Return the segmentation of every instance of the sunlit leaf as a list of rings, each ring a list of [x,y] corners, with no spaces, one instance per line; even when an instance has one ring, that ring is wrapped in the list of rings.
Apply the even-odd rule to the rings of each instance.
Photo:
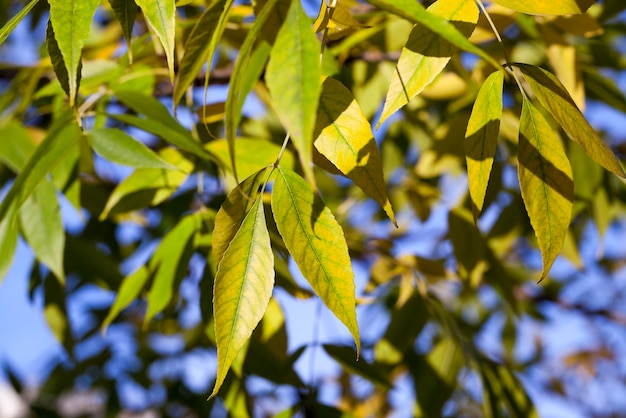
[[[595,1],[593,0],[554,0],[550,1],[540,0],[493,0],[497,3],[503,6],[525,13],[543,15],[563,15],[584,13]]]
[[[304,179],[290,171],[280,169],[273,188],[272,195],[272,210],[276,224],[288,250],[302,273],[316,293],[340,321],[344,323],[354,338],[358,353],[360,349],[359,329],[356,317],[356,306],[354,276],[343,231],[330,210],[315,193]]]
[[[0,128],[0,137],[5,138],[10,138],[10,140],[0,140],[0,161],[16,173],[20,172],[36,148],[35,144],[24,127],[16,121],[11,121]]]
[[[71,93],[69,79],[69,73],[60,49],[55,37],[51,22],[49,20],[46,31],[46,48],[52,64],[53,69],[58,81],[66,95],[69,97]],[[82,65],[82,61],[79,61],[75,76],[75,88],[72,101],[76,99],[76,95],[80,86]]]
[[[259,196],[244,219],[239,229],[230,242],[219,264],[215,279],[214,302],[215,330],[218,360],[218,368],[215,386],[211,396],[217,394],[233,361],[246,342],[261,319],[269,303],[274,283],[273,256],[270,244],[270,239],[266,224],[262,197]]]
[[[136,4],[141,8],[147,22],[158,38],[165,52],[169,70],[169,75],[172,82],[174,81],[174,68],[175,58],[174,54],[175,38],[175,0],[135,0]]]
[[[165,161],[147,147],[124,132],[118,129],[105,128],[91,130],[88,135],[94,151],[111,162],[132,167],[145,168],[154,168],[175,169],[175,167]]]
[[[543,264],[541,279],[545,277],[562,248],[572,215],[574,192],[571,167],[560,138],[541,112],[529,101],[525,99],[522,110],[518,151],[519,174],[521,193],[542,254]]]
[[[150,277],[148,268],[145,266],[141,266],[134,272],[125,278],[117,292],[116,298],[107,315],[102,324],[102,330],[105,331],[112,322],[119,314],[122,310],[132,303],[139,295]]]
[[[28,13],[29,13],[38,2],[40,0],[31,0],[27,5],[22,8],[19,12],[0,29],[0,44],[1,46],[11,33]]]
[[[621,177],[626,177],[622,167],[610,148],[606,145],[587,121],[567,92],[555,76],[540,68],[525,64],[515,64],[520,68],[538,100],[549,112],[570,137],[578,142],[589,156],[595,161],[613,173]]]
[[[316,122],[314,147],[345,175],[351,179],[366,193],[380,204],[395,225],[394,213],[388,198],[382,170],[382,165],[379,151],[369,122],[352,96],[349,90],[338,81],[328,77],[323,84]]]
[[[484,82],[476,98],[468,124],[465,137],[465,146],[469,188],[474,218],[476,220],[482,211],[497,145],[502,108],[503,73],[498,71],[491,74]]]
[[[0,223],[0,243],[0,286],[3,280],[6,276],[12,263],[18,240],[18,231],[15,213],[13,209],[9,209],[9,212],[5,218]]]
[[[422,24],[417,24],[412,31],[403,49],[394,72],[381,116],[377,126],[379,127],[385,120],[417,95],[441,73],[455,52],[457,48],[426,25]],[[468,37],[472,32],[478,20],[479,10],[474,0],[438,0],[424,12],[429,16],[436,16],[451,22],[463,36]]]
[[[304,11],[299,1],[293,1],[285,20],[278,34],[270,55],[265,77],[268,88],[272,96],[275,110],[292,138],[294,145],[298,151],[300,160],[306,177],[311,184],[315,184],[311,164],[312,160],[313,132],[318,101],[321,90],[321,73],[319,60],[320,46],[311,28],[309,18]]]

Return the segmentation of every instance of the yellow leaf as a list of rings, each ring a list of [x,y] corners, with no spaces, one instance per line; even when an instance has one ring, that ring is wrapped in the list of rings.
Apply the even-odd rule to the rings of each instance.
[[[211,396],[216,396],[233,362],[262,318],[269,303],[274,283],[274,263],[269,234],[265,220],[262,196],[259,195],[224,253],[217,270],[214,287],[214,303],[215,335],[217,348],[218,364],[216,382]]]
[[[303,275],[309,282],[316,293],[339,320],[344,323],[354,338],[357,348],[357,353],[361,351],[358,325],[356,317],[356,305],[354,275],[343,231],[330,210],[314,192],[306,181],[294,172],[279,169],[272,193],[272,211],[278,230],[284,241],[287,248]]]
[[[531,14],[548,15],[560,15],[577,14],[585,12],[594,2],[594,0],[552,0],[548,1],[544,0],[494,0],[494,2],[506,7],[525,13]]]
[[[481,88],[474,104],[465,135],[465,143],[469,188],[472,204],[474,220],[478,218],[482,210],[496,150],[499,131],[500,120],[502,116],[502,101],[503,75],[501,71],[496,71],[487,78]]]
[[[353,180],[355,184],[381,205],[391,220],[396,224],[394,213],[388,198],[382,170],[382,165],[379,151],[369,122],[349,90],[338,81],[328,77],[323,84],[318,109],[314,147],[346,176]]]
[[[457,48],[424,26],[418,24],[413,29],[403,49],[392,79],[380,120],[377,125],[378,128],[383,122],[417,95],[437,77],[444,69]],[[468,38],[472,32],[479,17],[479,11],[474,0],[439,0],[426,10],[434,15],[450,20],[459,31]]]
[[[520,122],[520,132],[518,150],[518,171],[522,197],[538,242],[543,257],[543,266],[540,280],[545,277],[563,247],[572,214],[574,191],[574,186],[571,167],[560,138],[544,116],[529,100],[524,100]]]

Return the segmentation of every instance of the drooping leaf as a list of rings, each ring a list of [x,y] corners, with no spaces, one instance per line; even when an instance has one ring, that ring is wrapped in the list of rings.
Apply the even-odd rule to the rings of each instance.
[[[498,4],[523,13],[543,15],[564,15],[584,13],[596,0],[556,0],[552,1],[536,0],[493,0]]]
[[[0,243],[0,285],[10,269],[14,256],[18,240],[18,231],[15,212],[11,207],[8,214],[0,223]]]
[[[612,151],[602,140],[588,122],[557,78],[547,71],[535,66],[524,64],[515,64],[521,70],[541,105],[547,109],[557,122],[569,136],[580,144],[589,157],[608,170],[621,177],[626,177],[626,174]]]
[[[394,72],[381,116],[377,128],[390,116],[406,104],[432,82],[444,69],[457,48],[448,41],[423,24],[417,24],[412,31],[403,49]],[[479,10],[474,0],[438,0],[429,7],[425,13],[431,16],[436,16],[448,21],[466,38],[470,36],[478,20]]]
[[[562,248],[572,216],[574,189],[571,167],[560,138],[541,112],[528,100],[524,100],[520,122],[520,131],[518,151],[518,165],[521,193],[542,254],[543,264],[541,279],[545,277]]]
[[[174,82],[174,68],[175,58],[174,54],[175,38],[175,0],[135,0],[136,4],[140,7],[148,24],[157,36],[165,52],[169,70],[170,81]]]
[[[265,77],[267,85],[273,99],[274,108],[289,133],[298,152],[305,176],[311,184],[315,184],[311,163],[312,159],[313,133],[316,111],[321,90],[321,74],[319,58],[320,45],[315,36],[310,25],[310,21],[299,1],[293,1],[286,18],[279,31],[272,49]]]
[[[145,168],[153,168],[174,169],[176,168],[164,160],[147,147],[124,132],[118,129],[108,128],[101,128],[90,131],[88,135],[94,151],[111,162],[132,167]]]
[[[369,122],[349,90],[338,81],[331,78],[326,78],[322,85],[322,89],[316,122],[314,147],[346,176],[353,180],[356,185],[381,205],[394,224],[396,223],[394,213],[388,198],[382,170],[382,165],[379,151]]]
[[[122,31],[128,47],[129,54],[133,53],[131,46],[130,48],[132,32],[138,8],[134,0],[108,0],[114,12],[117,19],[121,25]]]
[[[339,320],[344,323],[354,338],[358,353],[360,349],[359,331],[356,316],[356,306],[354,276],[343,231],[330,210],[315,193],[304,179],[293,172],[279,169],[272,193],[272,210],[276,224],[288,250],[302,273],[316,293]]]
[[[218,368],[215,386],[211,396],[216,395],[234,359],[247,341],[261,319],[269,303],[274,283],[273,255],[270,245],[270,238],[266,224],[262,196],[259,196],[242,222],[240,227],[227,248],[219,264],[215,279],[214,300],[215,331],[218,360]]]
[[[474,218],[476,220],[482,211],[492,168],[498,140],[500,120],[502,116],[502,103],[503,73],[498,71],[491,74],[484,82],[476,98],[468,124],[465,136],[465,146],[469,188]]]
[[[69,73],[62,54],[58,44],[50,21],[49,21],[47,26],[46,35],[46,48],[49,56],[56,76],[63,90],[69,98],[71,93],[69,79]],[[80,86],[82,66],[82,61],[79,61],[75,76],[75,89],[71,100],[75,100]]]
[[[79,68],[81,57],[81,53],[85,39],[88,37],[92,20],[96,10],[100,2],[99,0],[49,0],[50,8],[50,21],[53,31],[53,35],[64,62],[67,72],[70,107],[74,105],[78,89],[78,81],[80,77]]]
[[[134,272],[125,278],[117,293],[115,300],[102,324],[102,329],[104,333],[108,327],[121,311],[133,302],[137,298],[147,282],[150,276],[147,266],[141,266]]]
[[[219,0],[212,3],[198,19],[187,39],[184,49],[184,54],[180,63],[174,90],[174,105],[178,104],[184,93],[213,55],[216,49],[218,41],[221,37],[228,19],[233,0]]]
[[[33,8],[37,4],[39,0],[31,0],[27,5],[22,8],[19,12],[0,29],[0,45],[2,45],[7,38],[18,25],[22,20]]]
[[[35,144],[24,127],[16,121],[11,121],[0,128],[0,137],[5,138],[10,138],[10,140],[0,140],[0,161],[16,173],[20,172],[36,148]]]

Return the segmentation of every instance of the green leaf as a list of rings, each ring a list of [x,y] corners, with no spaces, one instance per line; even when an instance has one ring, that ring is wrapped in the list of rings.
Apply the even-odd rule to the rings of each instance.
[[[81,59],[81,53],[84,42],[89,35],[91,23],[96,10],[101,0],[49,0],[50,6],[50,21],[56,43],[63,59],[67,72],[70,107],[74,105],[78,89],[78,81],[80,77],[79,66]]]
[[[354,277],[349,254],[343,231],[330,210],[315,193],[306,181],[293,172],[279,169],[277,179],[274,184],[272,194],[272,210],[278,230],[284,241],[287,248],[303,275],[309,282],[316,293],[339,320],[344,323],[354,338],[357,348],[357,356],[360,350],[359,330],[357,321]]]
[[[465,134],[465,146],[469,188],[472,204],[474,220],[478,219],[483,207],[497,146],[500,122],[503,108],[502,102],[503,80],[503,73],[498,71],[491,74],[483,83],[475,101]]]
[[[22,8],[19,12],[0,29],[0,45],[2,45],[7,38],[18,25],[22,20],[33,8],[37,4],[39,0],[31,0],[27,5]]]
[[[81,133],[77,125],[72,112],[67,111],[58,118],[48,130],[48,134],[32,155],[18,176],[7,194],[0,205],[0,222],[4,219],[11,205],[15,205],[18,210],[23,203],[35,190],[35,189],[66,155],[66,149],[72,146],[75,142],[79,140]]]
[[[445,68],[457,48],[437,33],[433,32],[429,27],[423,24],[417,24],[413,29],[403,49],[394,72],[381,116],[377,128],[389,117],[406,104],[432,82]],[[479,10],[474,0],[438,0],[429,7],[425,13],[439,17],[451,23],[466,39],[471,34],[478,20]]]
[[[554,0],[550,1],[540,0],[494,0],[494,2],[502,6],[524,13],[542,15],[559,15],[580,14],[585,12],[596,0]]]
[[[574,189],[571,167],[560,138],[544,116],[529,100],[525,100],[522,109],[518,150],[518,165],[521,194],[539,245],[543,260],[543,267],[540,280],[545,277],[562,248],[572,216]]]
[[[608,170],[621,177],[626,178],[626,174],[611,149],[606,145],[587,121],[565,89],[555,76],[547,71],[535,66],[524,64],[514,64],[521,70],[541,105],[547,109],[557,122],[569,136],[580,144],[589,157]]]
[[[142,266],[125,278],[117,293],[115,300],[102,324],[102,331],[105,332],[108,327],[121,311],[133,302],[139,295],[150,277],[148,268],[146,266]]]
[[[218,362],[218,368],[215,386],[211,396],[216,396],[233,361],[241,349],[249,339],[254,329],[260,321],[269,303],[274,283],[273,255],[270,244],[270,238],[265,219],[262,195],[259,196],[242,222],[240,227],[227,248],[219,264],[215,279],[214,296],[214,306],[215,328]]]
[[[129,54],[132,54],[131,41],[132,32],[135,21],[138,8],[134,0],[108,0],[113,10],[115,15],[121,26],[123,34],[127,44]]]
[[[24,203],[19,212],[19,216],[22,233],[38,260],[49,267],[61,284],[65,285],[65,274],[63,266],[65,235],[61,217],[60,208],[57,198],[55,189],[51,182],[43,181],[37,187],[34,192]]]
[[[326,344],[324,344],[323,347],[327,354],[340,364],[343,369],[360,376],[380,387],[384,389],[391,389],[392,386],[389,382],[384,372],[379,365],[371,364],[363,360],[357,361],[357,355],[351,347]]]
[[[157,36],[165,52],[168,64],[170,80],[174,82],[174,68],[175,58],[174,54],[175,38],[175,0],[135,0],[136,4],[140,7],[148,24]]]
[[[15,220],[16,214],[12,206],[8,214],[0,224],[0,244],[0,285],[10,269],[13,259],[18,240],[18,232],[17,223]]]
[[[174,105],[178,104],[184,93],[213,55],[216,49],[218,42],[221,37],[228,19],[233,0],[217,0],[210,5],[198,19],[187,39],[184,49],[184,54],[181,60],[174,89]]]
[[[583,72],[583,78],[588,98],[601,101],[626,114],[626,98],[624,94],[616,84],[613,79],[602,75],[597,71],[586,69]]]
[[[36,146],[23,125],[15,121],[11,121],[0,128],[0,138],[10,138],[10,140],[0,140],[0,161],[16,173],[19,173],[35,150]]]
[[[461,49],[475,54],[483,58],[497,69],[501,69],[501,65],[490,55],[470,42],[454,25],[447,20],[426,11],[419,2],[411,0],[394,0],[393,2],[389,0],[367,0],[368,3],[408,20],[416,24],[420,24],[437,34],[447,41],[451,44]]]
[[[299,1],[293,1],[285,20],[278,34],[270,55],[265,77],[269,91],[273,99],[273,106],[283,124],[291,136],[294,145],[298,151],[303,170],[308,181],[314,186],[315,182],[311,165],[312,160],[313,132],[318,101],[321,90],[321,72],[319,59],[320,45],[311,28],[309,18],[303,10]]]
[[[396,224],[394,213],[387,195],[386,187],[383,175],[381,157],[369,122],[349,90],[338,81],[327,77],[323,83],[318,109],[315,133],[314,147],[345,175],[349,178],[367,194],[380,204],[394,224]]]
[[[63,57],[60,50],[50,21],[48,21],[46,33],[46,48],[51,60],[54,72],[63,90],[69,98],[71,92],[68,71]],[[82,66],[82,61],[79,61],[78,67],[76,71],[75,80],[76,86],[71,100],[75,100],[80,86]]]
[[[89,132],[88,137],[95,152],[110,161],[119,164],[132,167],[145,168],[177,169],[161,158],[150,149],[121,130],[109,128],[99,128]]]

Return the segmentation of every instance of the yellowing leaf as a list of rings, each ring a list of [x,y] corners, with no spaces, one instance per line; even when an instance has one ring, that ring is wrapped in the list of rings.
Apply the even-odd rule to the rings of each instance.
[[[343,231],[330,210],[314,192],[306,181],[293,172],[280,169],[272,191],[272,211],[278,230],[282,237],[288,250],[302,273],[316,293],[339,320],[344,323],[354,338],[358,353],[360,349],[359,331],[356,316],[356,306],[354,276]]]
[[[165,52],[168,64],[170,80],[173,82],[174,78],[174,68],[175,58],[174,54],[175,38],[175,0],[135,0],[136,4],[142,9],[145,19],[158,38]]]
[[[541,279],[545,277],[562,248],[571,221],[574,193],[574,186],[571,167],[560,138],[541,112],[528,100],[524,100],[520,122],[520,132],[518,150],[518,170],[522,197],[538,242],[542,254],[543,264]]]
[[[381,205],[391,220],[396,223],[394,213],[388,198],[382,170],[382,165],[379,151],[369,122],[349,90],[338,81],[328,77],[323,83],[318,110],[315,132],[316,138],[314,144],[315,148],[346,176],[353,180],[356,185]]]
[[[626,174],[611,149],[606,145],[587,121],[565,89],[555,76],[547,71],[535,66],[524,64],[515,64],[521,70],[541,105],[547,109],[557,122],[569,136],[580,144],[589,157],[608,170],[621,177],[626,177]]]
[[[476,220],[480,214],[483,207],[494,158],[496,152],[500,121],[503,107],[502,103],[503,73],[498,71],[491,74],[484,82],[476,98],[468,124],[465,136],[465,145],[469,187],[474,218]]]
[[[219,264],[215,279],[214,292],[214,311],[218,366],[215,386],[211,396],[217,394],[232,363],[239,352],[249,339],[262,317],[269,303],[274,283],[274,263],[269,234],[266,224],[262,196],[259,196],[244,219],[225,252]]]
[[[446,66],[457,48],[426,26],[418,24],[414,27],[403,49],[392,78],[378,127],[389,117],[416,96],[440,74]],[[466,38],[470,36],[478,20],[479,11],[474,0],[439,0],[426,10],[433,15],[449,20]]]
[[[312,159],[313,133],[316,111],[321,90],[321,72],[319,60],[320,46],[310,26],[310,22],[299,1],[293,1],[286,17],[278,34],[270,55],[265,77],[269,91],[273,99],[273,107],[292,138],[293,143],[298,151],[303,170],[307,179],[311,184],[315,184],[311,163]]]
[[[546,15],[563,15],[584,13],[594,2],[594,0],[552,0],[548,1],[544,0],[494,0],[494,2],[501,5],[524,13]]]

